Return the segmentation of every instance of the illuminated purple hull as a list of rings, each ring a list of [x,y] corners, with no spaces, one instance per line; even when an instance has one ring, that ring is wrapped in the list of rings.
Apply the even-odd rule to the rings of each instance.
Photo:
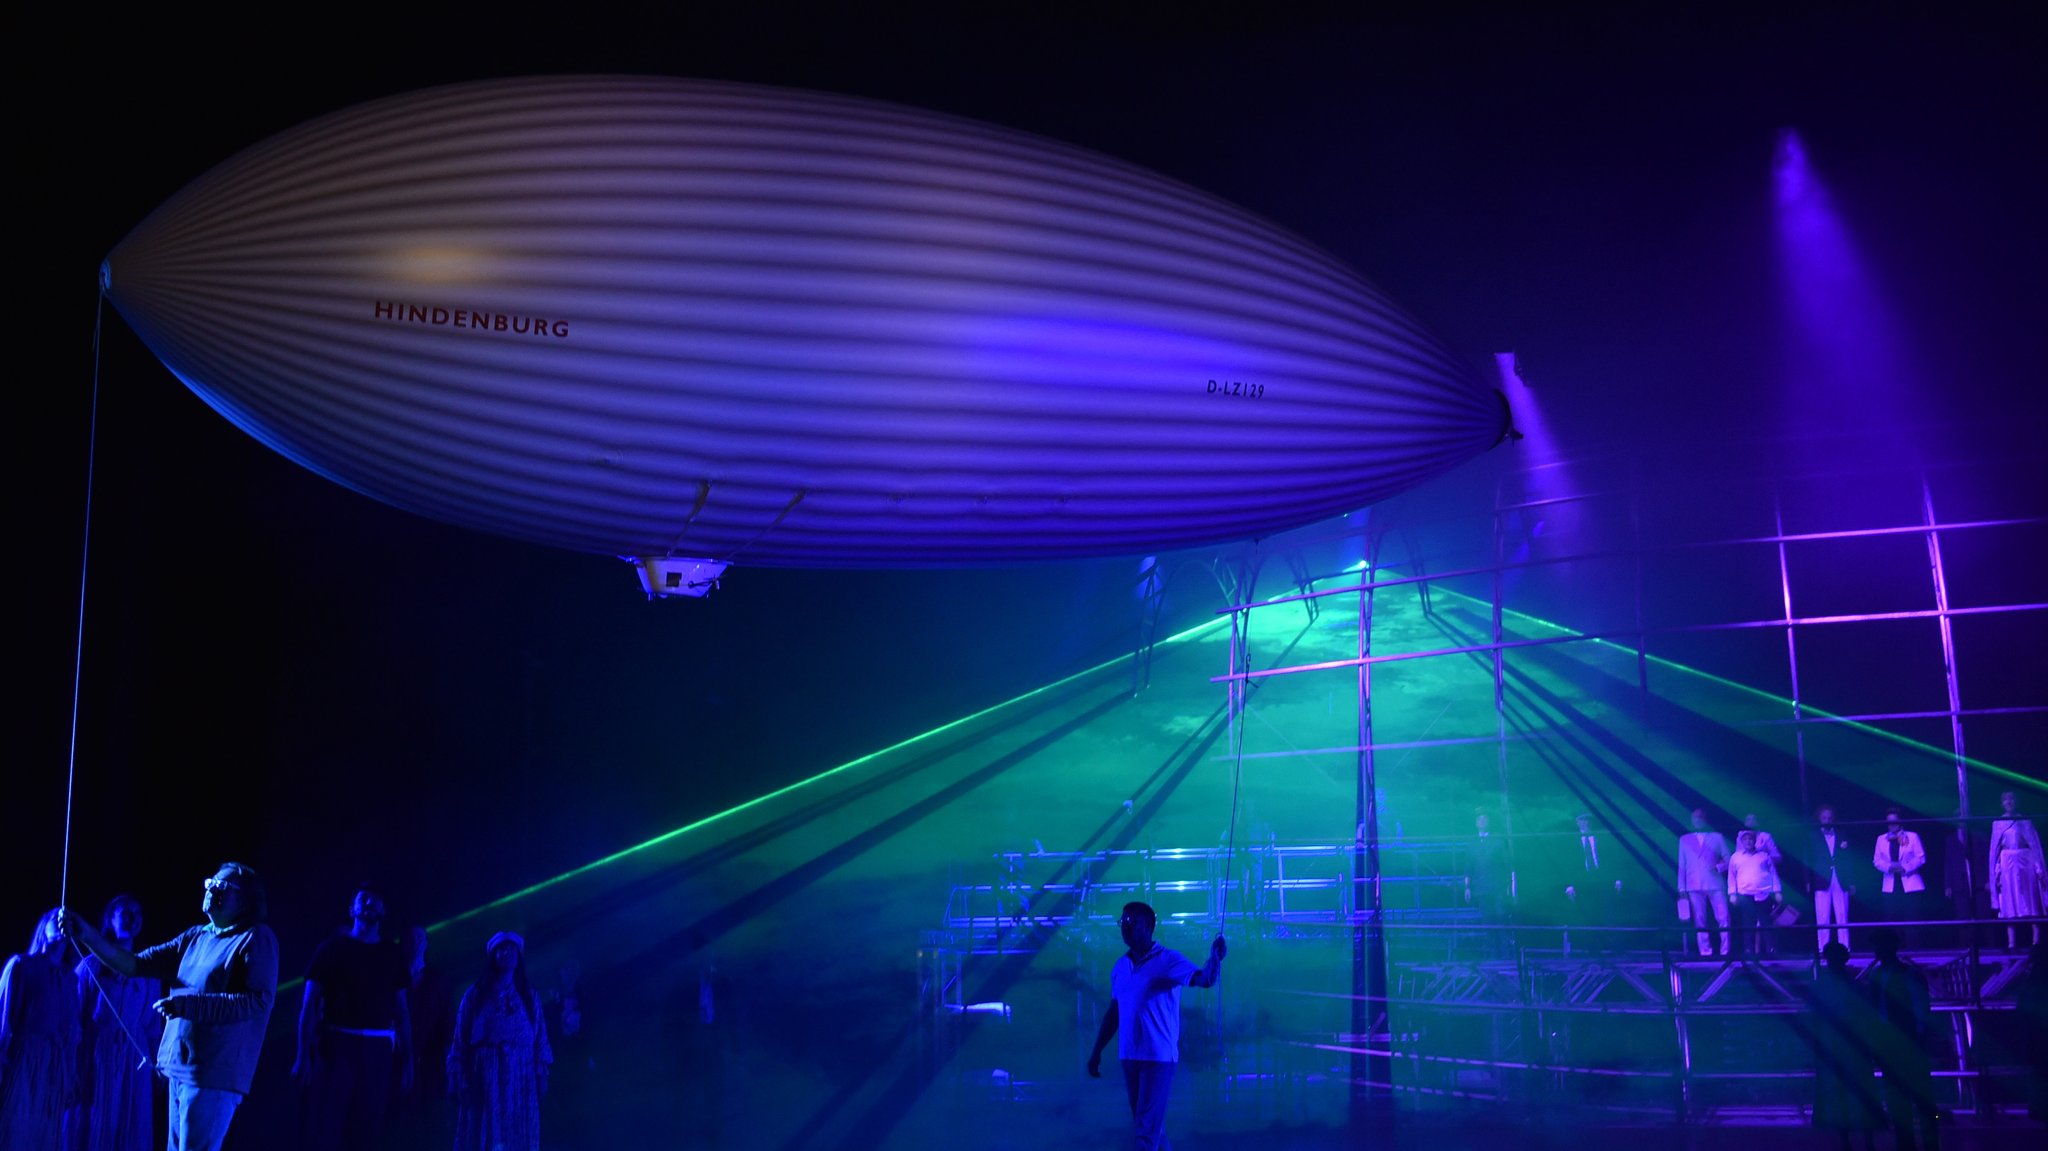
[[[1137,553],[1254,537],[1357,509],[1450,468],[1502,439],[1508,418],[1497,392],[1378,290],[1308,243],[1212,196],[1112,159],[1019,132],[883,103],[757,86],[654,78],[567,76],[470,83],[371,102],[300,126],[236,156],[184,189],[114,248],[103,272],[107,296],[156,355],[207,403],[288,458],[378,500],[450,524],[591,553],[790,567],[929,567]]]

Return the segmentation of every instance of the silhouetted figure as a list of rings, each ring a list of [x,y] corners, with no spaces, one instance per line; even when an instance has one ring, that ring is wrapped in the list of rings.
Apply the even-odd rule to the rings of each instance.
[[[1510,922],[1513,904],[1513,876],[1505,839],[1491,834],[1489,817],[1484,811],[1475,814],[1475,835],[1470,845],[1464,896],[1466,903],[1477,911],[1486,930],[1488,955],[1503,956],[1511,952],[1510,934],[1506,925]]]
[[[1978,904],[1979,886],[1975,879],[1966,812],[1957,812],[1957,825],[1952,835],[1945,836],[1942,841],[1943,895],[1949,917],[1958,923],[1949,942],[1954,946],[1965,947],[1972,945],[1976,930],[1966,922],[1980,918]]]
[[[80,1037],[79,1006],[72,973],[62,962],[61,908],[40,916],[26,951],[9,958],[0,974],[0,1147],[10,1151],[58,1151],[62,1142],[64,1113],[77,1088],[76,1057]]]
[[[454,1028],[455,990],[447,974],[429,961],[429,934],[425,927],[413,926],[404,935],[408,979],[407,1004],[412,1023],[411,1091],[399,1093],[394,1125],[399,1146],[427,1151],[445,1151],[453,1142],[453,1105],[448,1090],[447,1055]],[[397,1089],[400,1077],[395,1073],[393,1087]]]
[[[278,952],[276,936],[264,923],[267,907],[260,876],[249,866],[229,861],[204,882],[202,909],[208,919],[168,941],[133,953],[72,912],[64,912],[64,931],[121,974],[160,978],[171,990],[152,1007],[167,1020],[157,1056],[158,1071],[169,1081],[169,1146],[184,1151],[218,1151],[236,1111],[251,1087],[277,988]]]
[[[1175,1070],[1179,1063],[1180,1003],[1182,986],[1209,987],[1216,985],[1228,946],[1220,935],[1213,940],[1207,963],[1199,968],[1177,951],[1155,941],[1156,914],[1149,904],[1134,902],[1125,904],[1118,926],[1129,951],[1114,962],[1111,977],[1111,1001],[1103,1016],[1087,1065],[1088,1074],[1099,1078],[1102,1053],[1111,1038],[1116,1036],[1134,1127],[1135,1151],[1166,1151],[1171,1145],[1163,1129]]]
[[[451,1090],[457,1102],[455,1151],[537,1151],[541,1143],[540,1098],[545,1093],[552,1059],[542,1006],[526,974],[523,937],[511,932],[499,932],[486,943],[490,969],[465,992],[459,1004],[446,1068]]]
[[[2022,1095],[2031,1118],[2038,1122],[2048,1123],[2048,1043],[2042,1040],[2048,1036],[2048,943],[2036,943],[2031,950],[2028,968],[2016,993],[2017,1034],[2023,1037],[2020,1063],[2023,1068]]]
[[[155,1130],[155,1081],[152,1058],[162,1034],[163,1020],[151,1007],[163,994],[161,981],[147,976],[124,976],[94,956],[85,955],[72,970],[81,1007],[80,1086],[78,1100],[66,1115],[66,1145],[69,1151],[154,1151],[162,1145]],[[124,894],[111,900],[102,914],[101,931],[119,946],[132,950],[144,923],[140,901]]]
[[[381,934],[386,912],[384,899],[373,885],[360,885],[350,901],[350,927],[320,943],[308,968],[298,1026],[298,1049],[291,1076],[306,1087],[304,1146],[310,1151],[373,1151],[381,1144],[396,1082],[399,1091],[410,1089],[412,1042],[408,996],[410,981],[405,955]]]
[[[1883,1125],[1884,1114],[1874,1074],[1875,1062],[1873,1046],[1879,1021],[1868,997],[1848,968],[1849,949],[1841,942],[1830,942],[1822,948],[1823,964],[1808,993],[1808,1036],[1815,1060],[1812,1121],[1815,1128],[1837,1131],[1842,1151],[1851,1149],[1851,1132],[1862,1131],[1865,1151],[1874,1151],[1876,1130]]]
[[[553,984],[541,992],[546,1031],[554,1060],[548,1073],[550,1104],[543,1122],[549,1148],[581,1146],[587,1141],[577,1136],[587,1121],[583,1113],[595,1069],[588,1033],[580,965],[571,959],[557,968]]]
[[[744,1121],[748,1111],[750,1090],[743,1010],[733,978],[701,938],[694,945],[700,965],[678,988],[684,1063],[680,1070],[686,1095],[692,1102],[688,1115],[695,1135],[708,1147],[746,1146],[749,1141]]]
[[[1561,898],[1554,911],[1560,925],[1563,950],[1567,953],[1605,953],[1615,949],[1613,934],[1597,930],[1573,932],[1574,927],[1600,928],[1613,926],[1620,918],[1621,882],[1606,855],[1610,844],[1593,827],[1590,813],[1575,815],[1576,830],[1558,859],[1558,870],[1562,880]]]
[[[1940,1142],[1931,1061],[1926,1050],[1931,1011],[1929,984],[1926,975],[1899,954],[1901,934],[1896,928],[1882,927],[1874,930],[1873,941],[1877,962],[1866,976],[1879,1019],[1875,1052],[1883,1080],[1882,1095],[1898,1151],[1913,1151],[1916,1133],[1927,1151],[1938,1151]]]

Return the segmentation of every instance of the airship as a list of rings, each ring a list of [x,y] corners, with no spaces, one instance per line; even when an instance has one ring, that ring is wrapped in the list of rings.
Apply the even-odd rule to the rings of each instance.
[[[1188,184],[1076,145],[947,114],[831,93],[675,77],[558,74],[457,83],[360,103],[289,129],[223,161],[164,202],[111,249],[100,270],[102,295],[168,370],[213,409],[281,455],[363,495],[449,525],[630,561],[649,596],[703,596],[731,567],[924,568],[1131,555],[1247,540],[1354,511],[1453,468],[1512,434],[1504,399],[1489,381],[1374,284],[1304,238]]]

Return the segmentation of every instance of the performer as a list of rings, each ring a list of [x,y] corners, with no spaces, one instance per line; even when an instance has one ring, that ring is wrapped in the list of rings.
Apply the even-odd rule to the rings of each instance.
[[[169,1146],[185,1151],[217,1151],[241,1102],[250,1088],[277,988],[278,948],[275,935],[264,922],[266,906],[260,878],[249,866],[229,861],[204,882],[203,909],[207,919],[169,941],[132,953],[71,910],[63,911],[63,931],[121,975],[161,978],[172,990],[152,1006],[167,1021],[158,1054],[159,1071],[169,1080]]]
[[[149,1060],[162,1036],[163,1020],[150,1006],[164,996],[162,983],[149,977],[124,977],[97,958],[87,954],[73,969],[81,1007],[80,1096],[65,1118],[69,1151],[154,1151],[162,1145],[155,1132],[154,1072]],[[100,930],[124,948],[132,949],[144,925],[141,903],[125,893],[112,899],[101,914]]]
[[[79,1007],[71,973],[62,963],[61,909],[52,909],[38,919],[27,951],[8,958],[0,972],[0,1147],[8,1151],[58,1151],[62,1144],[64,1111],[77,1089],[76,1056],[80,1035]]]
[[[1816,812],[1818,825],[1812,837],[1809,856],[1812,860],[1812,892],[1819,932],[1817,947],[1824,949],[1831,940],[1849,946],[1848,916],[1849,900],[1855,894],[1856,886],[1845,881],[1843,873],[1849,858],[1847,837],[1839,833],[1834,825],[1835,813],[1833,807],[1825,804]]]
[[[1926,883],[1920,871],[1926,863],[1926,852],[1918,834],[1903,827],[1901,809],[1893,807],[1886,810],[1887,832],[1876,841],[1873,854],[1873,864],[1882,876],[1881,895],[1886,920],[1899,924],[1920,918],[1919,902]],[[1906,938],[1907,928],[1900,926],[1895,928],[1902,940]]]
[[[1993,822],[1990,835],[1989,875],[1988,887],[1996,917],[2004,919],[2041,917],[2044,910],[2044,867],[2042,842],[2033,822],[2018,813],[2015,791],[2001,792],[2002,815]],[[2007,948],[2018,948],[2017,930],[2010,925],[2007,930]],[[2039,923],[2032,925],[2032,943],[2042,942]]]
[[[1746,829],[1738,833],[1736,850],[1730,858],[1727,875],[1727,896],[1732,905],[1736,939],[1735,954],[1753,956],[1761,953],[1764,929],[1782,900],[1781,886],[1773,857],[1757,847],[1756,832]]]
[[[1179,952],[1155,941],[1156,913],[1142,901],[1125,904],[1118,926],[1129,951],[1114,963],[1111,979],[1112,999],[1103,1016],[1087,1065],[1088,1074],[1099,1078],[1102,1052],[1112,1036],[1118,1037],[1119,1057],[1134,1125],[1136,1151],[1170,1148],[1163,1128],[1173,1077],[1179,1059],[1180,1003],[1182,986],[1211,987],[1217,983],[1227,947],[1222,935],[1214,938],[1206,964],[1198,968]]]
[[[1692,830],[1680,837],[1678,852],[1677,889],[1686,899],[1690,918],[1696,929],[1699,952],[1703,957],[1712,954],[1707,916],[1711,909],[1717,933],[1719,954],[1726,956],[1730,952],[1727,882],[1729,855],[1727,841],[1721,833],[1708,830],[1704,809],[1695,809],[1691,814]]]
[[[306,1086],[306,1151],[367,1151],[381,1144],[395,1084],[401,1094],[412,1087],[412,1036],[408,998],[410,982],[406,955],[382,937],[386,903],[375,885],[361,884],[350,900],[351,926],[318,945],[305,978],[292,1078]]]

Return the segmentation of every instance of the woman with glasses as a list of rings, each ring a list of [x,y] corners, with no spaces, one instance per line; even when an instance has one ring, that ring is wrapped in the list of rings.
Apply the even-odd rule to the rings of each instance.
[[[260,878],[251,867],[230,861],[203,882],[202,909],[207,920],[163,943],[133,952],[72,911],[63,912],[64,931],[120,975],[160,978],[170,991],[151,1006],[166,1022],[157,1058],[159,1072],[168,1080],[170,1145],[183,1151],[218,1151],[237,1108],[250,1090],[277,987],[278,947],[274,933],[264,922],[267,910]]]

